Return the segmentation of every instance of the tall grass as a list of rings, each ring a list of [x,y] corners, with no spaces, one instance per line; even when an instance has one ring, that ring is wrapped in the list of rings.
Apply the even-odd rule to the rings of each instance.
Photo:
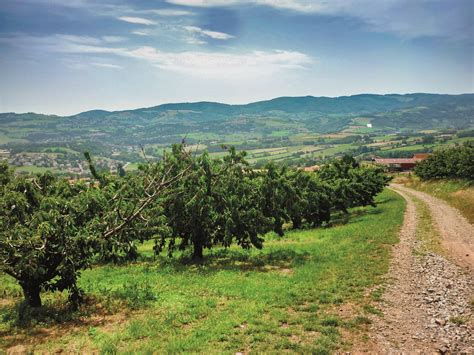
[[[474,224],[474,180],[450,179],[426,181],[422,181],[415,176],[406,176],[398,179],[400,182],[411,188],[428,193],[434,196],[444,200],[449,204],[458,209],[471,224]]]

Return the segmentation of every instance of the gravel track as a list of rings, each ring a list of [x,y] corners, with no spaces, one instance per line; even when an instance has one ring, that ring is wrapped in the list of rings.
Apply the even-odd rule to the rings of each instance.
[[[474,354],[474,324],[472,314],[472,302],[474,295],[474,248],[474,229],[454,208],[434,197],[393,183],[391,187],[407,201],[404,223],[400,233],[400,242],[393,248],[393,257],[387,279],[388,285],[383,297],[381,308],[385,316],[381,317],[374,316],[370,331],[370,343],[366,349],[354,350],[357,352],[369,350],[376,353],[420,353],[424,354],[441,353]],[[416,238],[418,216],[412,196],[420,199],[429,207],[434,225],[438,230],[442,240],[442,244],[449,254],[449,258],[433,253],[420,254],[423,242]]]
[[[474,276],[474,228],[460,213],[457,209],[452,207],[443,201],[426,193],[418,191],[399,185],[392,184],[392,187],[398,192],[402,192],[410,194],[423,201],[430,209],[435,226],[440,233],[443,246],[452,257],[454,262],[460,266],[466,268]]]

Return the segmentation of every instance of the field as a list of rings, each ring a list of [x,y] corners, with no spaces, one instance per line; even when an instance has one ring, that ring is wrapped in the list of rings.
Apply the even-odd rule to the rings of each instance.
[[[249,162],[258,169],[270,161],[296,166],[323,165],[327,160],[349,154],[365,160],[373,156],[396,157],[408,157],[417,152],[430,152],[442,146],[454,144],[473,139],[473,114],[472,95],[437,95],[413,94],[409,95],[359,95],[334,99],[309,97],[282,98],[245,105],[226,105],[206,102],[175,104],[118,112],[91,111],[68,117],[50,116],[31,113],[24,114],[0,113],[0,153],[11,165],[19,167],[34,166],[56,169],[75,176],[88,176],[88,169],[83,157],[84,151],[89,151],[95,159],[99,169],[115,173],[118,165],[128,164],[126,170],[135,170],[138,163],[160,159],[165,149],[169,149],[172,144],[184,141],[199,153],[206,150],[214,156],[222,156],[226,151],[226,147],[233,146],[240,151],[247,150]]]
[[[383,277],[388,269],[391,245],[395,244],[403,217],[404,201],[394,192],[386,190],[376,198],[379,206],[353,209],[349,217],[335,216],[330,228],[290,231],[282,238],[267,234],[264,250],[217,249],[207,254],[203,264],[189,264],[187,254],[176,260],[153,256],[150,244],[141,245],[141,259],[135,263],[111,266],[96,266],[82,273],[79,284],[87,294],[87,304],[73,314],[64,307],[66,295],[45,294],[45,308],[38,314],[19,319],[20,288],[6,275],[0,276],[0,348],[22,351],[54,352],[64,350],[71,352],[85,352],[98,351],[102,353],[127,352],[209,352],[216,353],[297,351],[325,354],[337,349],[347,350],[357,336],[357,342],[363,341],[370,315],[379,313],[377,303],[383,288]]]

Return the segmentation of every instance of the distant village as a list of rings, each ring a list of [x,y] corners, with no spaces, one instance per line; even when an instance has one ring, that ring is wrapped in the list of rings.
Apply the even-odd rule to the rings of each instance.
[[[42,153],[22,153],[11,155],[9,151],[5,149],[0,149],[0,160],[7,159],[11,165],[18,167],[27,167],[19,170],[21,172],[27,172],[29,167],[35,167],[39,168],[50,169],[56,172],[72,176],[84,176],[88,175],[89,170],[86,162],[82,159],[70,159],[71,157],[65,157],[60,154]],[[415,167],[416,163],[428,157],[430,153],[418,153],[409,158],[383,158],[375,156],[369,159],[375,164],[385,166],[388,172],[397,172],[410,171]],[[124,163],[118,160],[99,157],[93,161],[99,169],[108,171],[113,174],[117,173],[119,167],[126,168],[129,163]],[[314,166],[302,167],[303,170],[308,172],[320,170],[321,165],[312,165]],[[34,172],[34,168],[31,171]]]

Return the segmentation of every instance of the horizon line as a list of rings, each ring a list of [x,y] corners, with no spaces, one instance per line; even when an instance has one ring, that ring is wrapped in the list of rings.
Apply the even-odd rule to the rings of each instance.
[[[393,93],[361,93],[348,95],[332,96],[317,96],[309,95],[287,96],[280,96],[261,100],[242,103],[235,103],[233,104],[215,101],[204,100],[194,101],[168,102],[159,103],[158,105],[139,107],[121,110],[110,110],[98,108],[94,108],[68,115],[30,111],[20,112],[9,111],[5,112],[0,112],[0,115],[7,114],[16,114],[20,115],[25,114],[35,114],[47,116],[62,117],[73,117],[85,113],[96,111],[100,111],[110,113],[115,113],[133,111],[137,110],[154,108],[166,105],[192,104],[209,103],[230,106],[246,106],[252,104],[265,102],[285,98],[322,98],[333,99],[368,95],[375,96],[389,96],[426,95],[437,95],[454,96],[473,95],[474,92],[466,92],[454,94],[450,93],[417,92],[396,93],[392,92]]]

